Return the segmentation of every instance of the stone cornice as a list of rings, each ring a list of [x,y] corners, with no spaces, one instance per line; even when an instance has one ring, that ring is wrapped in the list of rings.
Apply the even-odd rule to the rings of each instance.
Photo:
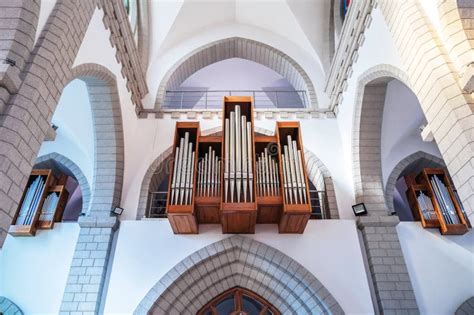
[[[281,109],[277,110],[273,109],[254,109],[254,119],[298,119],[318,119],[335,118],[336,116],[336,112],[329,110],[324,110],[292,109]],[[140,113],[139,118],[161,118],[170,117],[174,119],[212,119],[215,117],[221,118],[222,110],[218,109],[190,109],[186,110],[180,109],[163,109],[159,110],[151,109],[143,109]]]
[[[347,88],[347,80],[352,76],[352,65],[358,60],[358,49],[363,43],[365,38],[364,35],[365,29],[368,28],[371,22],[371,15],[372,9],[376,7],[376,0],[357,0],[351,2],[342,30],[341,34],[331,66],[325,88],[325,92],[330,96],[330,107],[337,116],[337,107],[342,101],[342,94]]]
[[[138,51],[135,45],[131,28],[125,8],[121,0],[101,0],[97,3],[104,12],[104,16],[103,21],[106,28],[111,31],[110,41],[113,47],[116,47],[117,51],[116,57],[118,62],[122,64],[122,75],[127,81],[126,87],[131,94],[132,101],[135,105],[136,114],[140,116],[143,110],[142,101],[143,97],[148,93],[148,89],[143,69],[141,65]]]

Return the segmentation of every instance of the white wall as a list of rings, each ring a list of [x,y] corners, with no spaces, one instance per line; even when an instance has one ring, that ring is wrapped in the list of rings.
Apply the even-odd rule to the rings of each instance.
[[[402,222],[396,227],[399,237],[420,312],[427,315],[438,314],[453,314],[460,305],[467,299],[474,296],[474,234],[473,230],[462,236],[442,236],[437,229],[422,229],[420,222]]]
[[[94,143],[91,107],[88,93],[86,85],[82,80],[77,79],[72,81],[64,88],[52,119],[52,123],[58,126],[56,137],[54,141],[44,141],[37,156],[42,156],[54,152],[56,152],[66,157],[72,161],[82,170],[90,185],[92,185],[94,166]]]
[[[205,246],[228,237],[221,232],[220,226],[212,225],[200,225],[200,235],[174,235],[167,220],[151,220],[149,221],[123,221],[120,227],[105,307],[105,314],[131,314],[143,298],[163,275],[187,256]],[[336,221],[310,221],[303,235],[278,234],[277,225],[258,225],[256,234],[245,236],[264,243],[277,249],[296,260],[316,276],[334,296],[346,313],[359,314],[372,314],[373,310],[357,234],[355,222],[351,220],[340,220]]]
[[[388,83],[383,114],[381,144],[382,172],[384,185],[386,183],[390,174],[396,165],[406,157],[418,151],[423,151],[438,157],[442,158],[438,148],[435,142],[424,142],[421,137],[420,133],[419,126],[426,125],[426,119],[416,96],[404,84],[397,80],[393,80]]]
[[[375,8],[372,13],[372,21],[370,26],[365,32],[365,40],[363,44],[359,49],[357,62],[353,66],[353,74],[348,80],[348,87],[343,96],[343,101],[340,105],[337,119],[342,139],[342,145],[345,158],[345,162],[341,165],[352,180],[352,152],[353,120],[355,101],[357,97],[358,80],[361,75],[370,68],[383,64],[389,64],[396,67],[400,66],[401,62],[393,42],[391,34],[386,24],[383,16],[379,8]],[[351,185],[351,189],[353,192],[353,180],[347,185]]]
[[[180,85],[179,89],[202,88],[206,88],[210,90],[261,90],[264,88],[278,87],[282,90],[294,90],[294,88],[286,79],[276,72],[269,68],[255,62],[249,60],[238,58],[231,58],[210,65],[196,72],[189,77]]]
[[[74,251],[79,234],[79,226],[75,223],[56,223],[53,230],[39,230],[35,237],[13,237],[8,235],[2,249],[0,251],[0,296],[5,296],[19,306],[25,314],[57,314],[59,311]]]
[[[53,9],[57,1],[58,0],[41,0],[40,3],[40,13],[38,18],[38,22],[36,30],[35,38],[35,42],[37,41]]]

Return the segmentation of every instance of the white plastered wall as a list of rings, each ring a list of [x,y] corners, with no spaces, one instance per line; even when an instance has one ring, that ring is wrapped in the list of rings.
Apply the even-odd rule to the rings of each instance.
[[[174,235],[167,220],[152,220],[150,221],[130,221],[122,222],[119,233],[105,307],[105,314],[131,314],[146,294],[165,273],[189,255],[203,247],[230,236],[221,233],[220,226],[212,225],[200,226],[200,235]],[[278,249],[301,264],[317,277],[335,298],[347,314],[373,314],[373,310],[357,234],[355,222],[351,220],[329,220],[325,221],[310,221],[303,235],[278,234],[277,225],[258,225],[256,234],[246,236]],[[126,287],[126,299],[123,295]]]

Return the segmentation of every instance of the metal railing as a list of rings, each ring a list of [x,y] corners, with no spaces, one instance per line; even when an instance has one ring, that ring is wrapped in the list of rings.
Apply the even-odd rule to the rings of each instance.
[[[165,191],[158,191],[156,192],[150,192],[149,196],[148,205],[146,213],[146,218],[166,218],[167,192]],[[313,219],[326,219],[328,211],[328,204],[325,191],[310,190],[310,201],[312,210],[311,217]]]
[[[223,96],[252,96],[254,101],[254,108],[259,109],[300,109],[310,107],[306,91],[302,90],[277,90],[273,91],[269,90],[265,91],[259,90],[184,90],[180,91],[166,91],[165,97],[162,109],[178,109],[182,110],[199,109],[222,109]]]
[[[150,192],[149,196],[148,205],[146,213],[146,217],[149,218],[165,218],[167,217],[166,213],[167,197],[167,191],[159,191],[155,192]]]
[[[328,204],[325,191],[310,190],[310,201],[312,210],[311,217],[313,219],[326,219],[327,217]]]

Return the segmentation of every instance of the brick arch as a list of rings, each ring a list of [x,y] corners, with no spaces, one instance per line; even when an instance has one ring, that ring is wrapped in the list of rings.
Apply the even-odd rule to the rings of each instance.
[[[34,168],[41,167],[45,167],[50,168],[54,170],[75,178],[79,185],[81,190],[83,207],[82,208],[82,213],[88,213],[89,208],[90,196],[90,187],[88,182],[85,176],[80,168],[76,164],[66,157],[58,153],[54,152],[38,157],[36,161]]]
[[[0,114],[3,112],[9,97],[17,92],[21,83],[20,73],[24,70],[27,63],[29,55],[34,46],[36,30],[40,11],[40,0],[10,0],[10,1],[0,1],[0,10],[2,13],[2,21],[7,22],[2,24],[2,36],[0,40]],[[3,62],[8,58],[16,62],[15,66],[11,66]]]
[[[474,60],[474,35],[471,33],[474,27],[470,24],[474,22],[474,4],[472,1],[448,0],[438,0],[438,8],[441,25],[441,34],[443,42],[447,47],[448,54],[459,72],[463,73],[466,69]]]
[[[308,178],[315,186],[318,191],[322,190],[326,192],[327,201],[328,201],[329,212],[328,214],[330,219],[339,219],[339,214],[335,192],[334,185],[331,174],[327,168],[321,160],[315,155],[311,152],[305,149],[304,154],[306,162],[306,167],[308,174]]]
[[[89,214],[93,215],[108,216],[112,208],[120,204],[122,188],[124,167],[124,143],[122,119],[120,103],[115,76],[111,71],[101,65],[88,63],[74,67],[71,71],[71,76],[69,80],[79,79],[85,82],[87,87],[92,112],[94,143],[94,179],[92,185],[92,189],[91,202]]]
[[[55,6],[41,35],[28,58],[17,93],[8,98],[7,104],[0,118],[0,178],[2,182],[0,186],[0,247],[3,243],[10,223],[17,208],[41,144],[50,125],[51,118],[59,100],[62,91],[70,77],[70,72],[90,20],[96,6],[96,1],[58,1]]]
[[[431,154],[427,153],[423,151],[418,151],[411,154],[402,159],[393,169],[390,174],[385,185],[384,196],[385,194],[385,200],[387,207],[390,211],[394,211],[393,197],[395,189],[396,182],[400,177],[405,175],[404,173],[417,164],[423,164],[423,167],[445,167],[444,161],[440,158]]]
[[[137,210],[137,220],[144,219],[149,201],[149,193],[152,187],[157,187],[170,171],[169,164],[171,161],[172,147],[169,147],[157,157],[149,167],[142,181],[139,202]],[[338,219],[339,215],[334,186],[330,172],[318,157],[311,152],[305,149],[305,161],[309,179],[316,187],[326,191],[329,207],[329,216],[333,219]],[[222,126],[212,128],[201,131],[202,136],[219,135],[222,133]],[[275,133],[268,129],[255,126],[254,129],[255,134],[271,136]]]
[[[228,289],[238,286],[255,292],[274,306],[283,314],[344,314],[343,310],[334,297],[315,276],[304,267],[290,257],[270,246],[243,236],[235,235],[207,246],[192,254],[179,263],[159,280],[155,286],[150,290],[135,310],[134,314],[193,314],[214,297]]]
[[[393,79],[397,79],[410,88],[408,77],[403,71],[391,65],[383,64],[371,68],[364,72],[358,79],[354,109],[352,148],[354,185],[356,202],[364,202],[370,215],[377,216],[384,216],[389,214],[385,204],[382,175],[381,156],[381,132],[383,117],[383,112],[387,87],[387,83]]]
[[[214,63],[231,58],[240,58],[250,60],[256,62],[273,70],[287,79],[296,90],[303,90],[307,91],[310,102],[312,108],[317,108],[317,100],[316,91],[310,78],[301,66],[294,60],[284,53],[266,44],[252,40],[238,37],[234,37],[216,41],[198,48],[181,59],[166,73],[159,85],[155,105],[158,109],[163,103],[166,91],[175,89],[190,76],[194,73],[203,68]]]
[[[23,315],[23,311],[14,303],[12,301],[5,297],[0,296],[0,314],[11,315]]]

